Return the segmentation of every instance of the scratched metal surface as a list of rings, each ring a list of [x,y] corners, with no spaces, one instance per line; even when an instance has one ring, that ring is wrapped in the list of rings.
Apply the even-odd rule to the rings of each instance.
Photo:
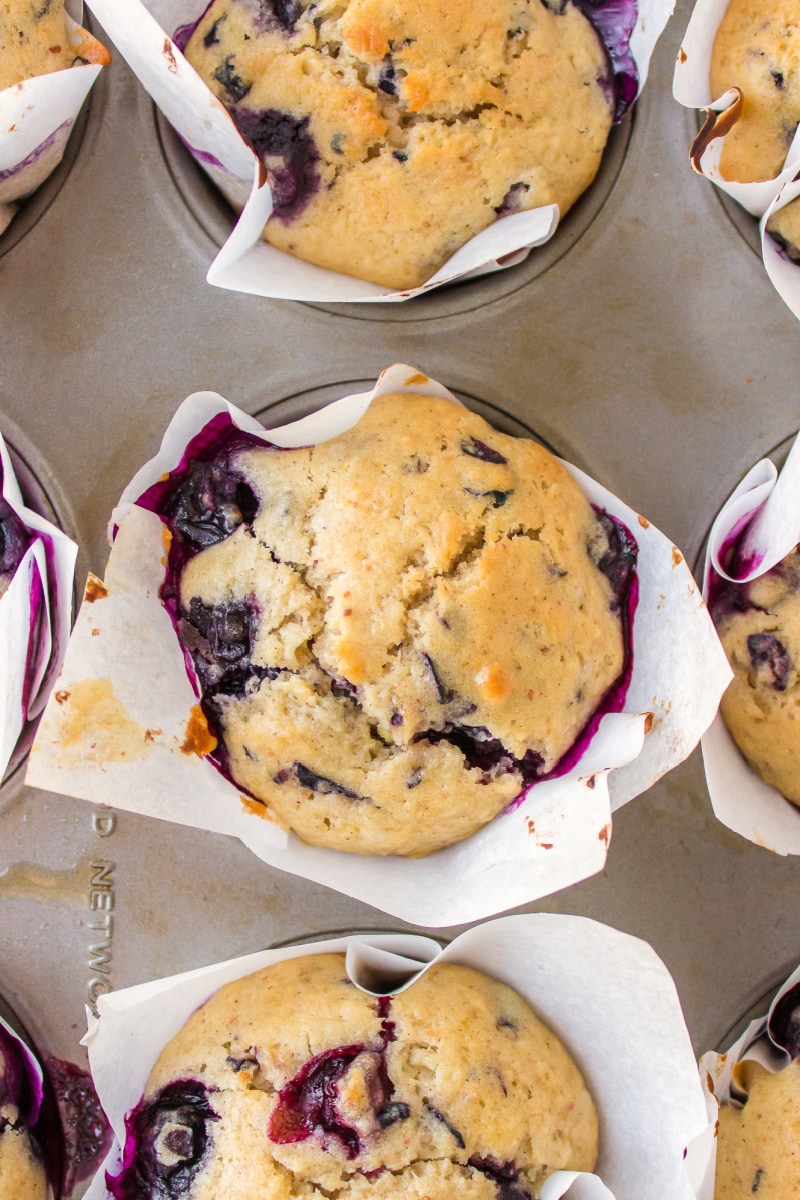
[[[152,453],[177,403],[193,389],[214,388],[250,411],[288,419],[398,360],[413,363],[483,406],[502,427],[531,429],[658,524],[695,562],[714,513],[743,470],[800,426],[800,329],[773,291],[747,238],[747,222],[733,220],[708,184],[691,176],[686,160],[693,118],[670,100],[671,67],[689,13],[682,4],[662,39],[634,125],[617,139],[599,198],[592,199],[539,263],[402,306],[327,308],[261,300],[210,289],[203,277],[226,217],[122,62],[117,59],[94,92],[80,147],[55,184],[24,211],[0,248],[0,423],[48,504],[81,545],[78,575],[105,567],[105,525],[111,506],[136,467]],[[108,817],[81,802],[27,790],[19,770],[0,790],[0,883],[0,990],[42,1045],[60,1057],[80,1061],[85,1004],[100,992],[296,937],[359,927],[397,928],[399,923],[376,909],[265,867],[237,841],[123,814]],[[605,872],[532,908],[587,914],[650,940],[674,973],[696,1047],[710,1048],[800,959],[800,930],[795,919],[800,860],[779,858],[733,835],[714,821],[706,794],[698,753],[617,816]]]

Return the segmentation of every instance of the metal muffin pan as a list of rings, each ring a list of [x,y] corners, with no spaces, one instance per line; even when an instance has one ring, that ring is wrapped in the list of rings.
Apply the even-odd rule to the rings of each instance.
[[[403,360],[438,378],[506,430],[532,433],[592,474],[660,527],[696,563],[714,514],[744,470],[800,427],[798,327],[712,189],[688,169],[694,116],[671,101],[672,66],[690,9],[682,3],[658,46],[647,87],[628,130],[619,134],[601,182],[539,260],[402,305],[316,306],[266,300],[212,289],[204,280],[226,212],[166,129],[119,55],[94,89],[82,137],[47,203],[31,200],[0,245],[0,426],[30,467],[29,491],[39,489],[81,548],[77,577],[105,568],[105,524],[124,484],[155,448],[178,403],[193,390],[212,389],[270,421],[289,420]],[[46,1052],[80,1063],[85,1007],[98,993],[283,941],[347,929],[400,927],[379,910],[266,867],[237,841],[27,789],[18,770],[0,789],[0,898],[0,990]],[[712,817],[699,753],[617,814],[604,873],[530,908],[586,914],[650,940],[674,974],[697,1051],[717,1046],[745,1012],[800,961],[800,930],[795,919],[800,860],[779,858],[729,832]]]

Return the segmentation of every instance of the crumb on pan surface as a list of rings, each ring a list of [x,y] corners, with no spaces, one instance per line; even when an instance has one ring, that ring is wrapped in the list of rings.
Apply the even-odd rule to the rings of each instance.
[[[385,0],[213,0],[185,46],[186,57],[229,110],[240,131],[268,169],[275,207],[264,236],[277,248],[327,268],[393,289],[422,285],[462,245],[505,213],[556,203],[563,216],[595,177],[615,112],[613,71],[597,31],[571,0],[547,6],[539,0],[389,2]]]
[[[156,488],[156,508],[173,533],[164,596],[203,694],[203,707],[223,739],[225,772],[308,842],[363,853],[425,854],[470,835],[496,815],[530,783],[556,767],[617,689],[629,659],[624,632],[636,546],[608,516],[596,513],[565,468],[535,442],[501,435],[462,405],[428,396],[379,396],[355,426],[329,443],[279,451],[235,433],[227,448],[190,463]]]
[[[126,1118],[127,1137],[122,1172],[109,1181],[114,1200],[152,1200],[177,1196],[192,1200],[260,1200],[261,1196],[380,1200],[400,1196],[423,1200],[534,1200],[545,1178],[557,1169],[593,1170],[597,1155],[598,1129],[594,1105],[578,1069],[565,1047],[513,990],[473,969],[448,964],[433,966],[402,993],[378,998],[360,991],[346,976],[344,954],[323,954],[287,960],[225,986],[204,1004],[164,1049],[150,1075],[142,1101]]]

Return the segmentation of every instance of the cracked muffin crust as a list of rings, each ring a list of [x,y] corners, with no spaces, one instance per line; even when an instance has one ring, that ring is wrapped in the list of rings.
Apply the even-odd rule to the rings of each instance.
[[[237,431],[158,485],[157,510],[173,533],[164,598],[202,690],[204,710],[224,742],[222,765],[230,777],[309,843],[369,854],[426,854],[468,836],[494,817],[532,781],[556,768],[618,686],[628,660],[624,632],[636,548],[621,526],[594,510],[565,468],[537,443],[500,434],[469,410],[449,400],[409,394],[378,397],[354,427],[328,443],[292,450],[272,449]]]
[[[67,27],[64,0],[0,0],[0,90],[29,78],[68,68],[77,63],[98,60],[98,52],[103,51],[102,61],[107,61],[107,52],[81,28],[71,34]]]
[[[747,1101],[741,1109],[726,1104],[720,1108],[714,1200],[785,1200],[800,1194],[800,1063],[796,1059],[774,1075],[754,1061],[738,1065],[738,1077],[747,1092]]]
[[[164,1049],[149,1078],[142,1101],[126,1118],[126,1143],[121,1174],[107,1181],[115,1200],[196,1200],[281,1198],[387,1200],[400,1196],[423,1200],[534,1200],[545,1178],[557,1169],[593,1170],[597,1154],[597,1119],[593,1103],[570,1053],[512,989],[470,968],[435,964],[401,994],[379,997],[361,992],[346,976],[344,954],[321,954],[287,960],[229,984],[207,1001]]]
[[[410,3],[385,0],[213,0],[184,46],[187,59],[230,112],[241,133],[267,168],[275,206],[264,236],[273,245],[310,262],[387,287],[410,288],[424,283],[468,240],[506,213],[557,203],[562,217],[594,179],[611,126],[615,104],[613,72],[595,27],[571,1],[509,0]]]
[[[772,179],[780,173],[800,118],[800,11],[795,0],[776,0],[766,8],[756,0],[730,0],[717,32],[712,52],[710,83],[712,95],[719,98],[729,87],[737,86],[743,94],[742,116],[725,137],[720,160],[720,170],[726,180],[752,182]]]
[[[788,800],[800,805],[800,582],[800,553],[797,549],[769,572],[745,585],[718,583],[711,598],[711,613],[735,675],[721,702],[721,714],[737,745],[757,774],[767,783],[777,788]]]

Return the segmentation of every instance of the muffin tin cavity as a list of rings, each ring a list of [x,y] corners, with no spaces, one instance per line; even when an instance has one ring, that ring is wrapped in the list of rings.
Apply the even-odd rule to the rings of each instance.
[[[465,313],[512,294],[541,276],[571,250],[594,221],[611,195],[625,160],[633,133],[634,113],[630,111],[619,125],[612,128],[600,168],[594,182],[569,212],[550,241],[531,252],[523,262],[508,269],[451,285],[404,303],[382,304],[349,304],[315,303],[310,306],[333,314],[378,321],[417,321]],[[188,212],[213,244],[214,255],[228,237],[235,217],[232,210],[155,105],[153,110],[158,142],[171,179]],[[203,248],[207,257],[210,249]]]

